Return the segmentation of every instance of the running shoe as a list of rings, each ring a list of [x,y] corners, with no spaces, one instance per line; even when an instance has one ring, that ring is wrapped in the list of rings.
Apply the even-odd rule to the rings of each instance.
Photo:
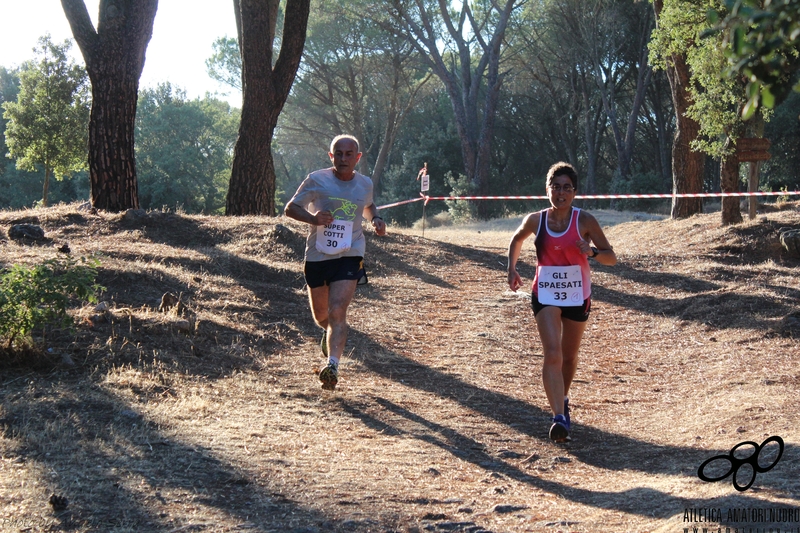
[[[569,440],[569,431],[567,425],[567,421],[564,415],[559,414],[552,419],[553,423],[549,431],[549,438],[556,442],[564,442]]]
[[[323,356],[327,358],[329,354],[328,355],[327,336],[327,331],[324,331],[320,342],[320,346]]]
[[[332,363],[328,363],[328,365],[320,371],[319,375],[319,379],[322,384],[322,390],[334,390],[336,385],[338,382],[338,365]]]
[[[564,404],[564,417],[566,421],[566,427],[568,431],[571,430],[571,420],[570,416],[569,399],[565,397]]]

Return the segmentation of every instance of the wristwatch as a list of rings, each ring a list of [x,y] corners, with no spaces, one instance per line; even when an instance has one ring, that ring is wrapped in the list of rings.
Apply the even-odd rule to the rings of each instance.
[[[590,258],[593,258],[597,256],[599,252],[599,250],[595,247],[591,246],[592,255],[587,256]]]

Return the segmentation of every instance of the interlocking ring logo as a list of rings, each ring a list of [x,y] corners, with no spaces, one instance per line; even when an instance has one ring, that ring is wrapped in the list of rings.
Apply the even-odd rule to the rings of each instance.
[[[784,450],[784,442],[780,436],[772,436],[763,441],[760,445],[751,441],[742,442],[734,446],[730,451],[728,455],[718,455],[710,458],[703,462],[698,469],[698,477],[702,480],[708,482],[714,482],[719,481],[733,474],[733,485],[736,490],[742,492],[747,490],[754,482],[757,473],[763,473],[772,469],[779,462]],[[779,449],[777,456],[769,465],[763,467],[759,464],[758,460],[760,453],[770,442],[777,442]],[[730,463],[730,467],[724,474],[714,477],[709,477],[704,474],[704,471],[707,466],[716,461],[725,461]],[[740,468],[747,463],[752,466],[752,475],[749,481],[746,485],[740,485],[737,481],[737,475]],[[745,446],[753,446],[753,452],[748,457],[742,458],[735,457],[735,452],[740,448]]]

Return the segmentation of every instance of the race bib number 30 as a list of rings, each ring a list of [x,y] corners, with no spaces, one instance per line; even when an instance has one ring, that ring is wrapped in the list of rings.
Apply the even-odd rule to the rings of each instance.
[[[577,265],[560,267],[550,266],[542,266],[538,267],[537,289],[539,302],[546,305],[552,305],[560,307],[568,307],[580,305],[584,301],[583,294],[581,268]]]
[[[335,220],[330,224],[317,229],[316,249],[320,252],[327,255],[333,255],[350,250],[352,243],[353,221],[347,220]]]

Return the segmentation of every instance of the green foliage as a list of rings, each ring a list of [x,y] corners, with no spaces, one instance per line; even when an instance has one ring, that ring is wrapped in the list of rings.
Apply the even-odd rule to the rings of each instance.
[[[800,68],[800,54],[797,47],[800,42],[800,0],[723,0],[724,9],[711,9],[708,15],[710,23],[714,25],[708,34],[721,34],[724,44],[729,45],[726,51],[727,66],[724,72],[729,77],[744,77],[747,81],[747,102],[742,111],[742,116],[745,120],[753,116],[760,105],[770,109],[786,97],[791,85],[800,92],[800,86],[796,74]]]
[[[0,103],[8,101],[15,101],[19,92],[20,81],[19,76],[19,69],[9,69],[3,66],[0,66]]]
[[[430,189],[427,194],[431,196],[441,196],[448,195],[451,189],[446,180],[446,176],[462,168],[460,147],[452,117],[452,108],[444,92],[435,92],[424,97],[408,116],[393,149],[393,153],[397,155],[385,173],[382,193],[376,203],[389,203],[419,197],[421,184],[416,177],[423,164],[427,162],[430,176]],[[408,226],[422,217],[422,201],[388,209],[386,214],[391,218],[392,223]],[[436,201],[429,203],[426,209],[427,216],[431,217],[441,211],[446,211],[447,207],[444,202]]]
[[[66,327],[72,323],[72,318],[66,313],[72,298],[95,303],[97,299],[97,292],[103,289],[95,283],[99,262],[95,259],[79,259],[67,258],[48,260],[39,265],[29,267],[22,265],[14,265],[0,274],[0,338],[4,339],[8,348],[30,341],[30,337],[33,332],[49,326]]]
[[[643,55],[653,22],[653,9],[644,2],[605,0],[587,3],[579,0],[544,0],[525,4],[525,21],[513,32],[514,53],[510,60],[519,65],[507,83],[510,94],[497,110],[507,120],[499,124],[495,143],[503,147],[492,158],[500,164],[493,181],[507,184],[507,194],[544,194],[543,177],[549,165],[558,160],[568,161],[576,167],[581,178],[581,190],[585,193],[598,193],[609,190],[615,171],[628,175],[641,165],[651,166],[659,159],[647,150],[658,143],[657,136],[671,137],[672,110],[669,98],[659,98],[657,81]],[[511,209],[520,212],[534,207],[528,202]],[[627,129],[632,122],[638,124],[635,135],[628,135]]]
[[[42,199],[42,189],[40,181],[43,168],[39,167],[33,172],[18,169],[9,158],[5,157],[8,151],[5,142],[5,130],[8,121],[0,113],[0,207],[5,208],[17,209],[33,206]],[[68,202],[89,198],[89,181],[85,170],[74,173],[71,179],[59,180],[54,183],[49,192],[50,203]],[[16,102],[20,87],[20,78],[19,69],[9,69],[0,66],[0,105],[6,102]]]
[[[627,116],[632,105],[634,50],[642,33],[631,14],[646,5],[630,0],[587,3],[576,0],[536,0],[523,3],[506,34],[507,47],[500,70],[503,80],[491,143],[489,195],[538,195],[544,192],[544,172],[554,160],[572,161],[579,170],[582,192],[631,191],[668,192],[670,171],[659,186],[654,174],[660,154],[654,148],[660,140],[668,155],[673,130],[655,122],[657,112],[674,124],[668,91],[650,94],[636,128],[630,181],[614,182],[617,154],[599,90],[594,86],[589,68],[593,53],[607,66],[631,74],[618,77],[614,91],[619,117]],[[414,179],[423,162],[429,162],[432,195],[447,195],[455,188],[444,178],[465,173],[453,106],[442,82],[433,76],[425,85],[420,84],[431,72],[406,40],[392,35],[388,24],[391,6],[368,0],[336,0],[316,5],[312,11],[303,64],[292,93],[282,113],[273,144],[278,204],[288,199],[308,172],[328,165],[327,144],[332,136],[343,131],[360,136],[365,154],[359,170],[373,176],[380,147],[388,137],[390,149],[376,199],[378,205],[418,197],[420,184]],[[210,98],[189,101],[180,90],[160,88],[140,93],[136,134],[140,200],[145,208],[178,207],[188,212],[217,213],[224,204],[232,144],[236,137],[238,112]],[[704,40],[708,9],[725,9],[723,0],[668,0],[651,45],[651,61],[667,66],[669,55],[694,49],[693,86],[699,97],[694,111],[705,119],[704,149],[715,154],[722,150],[721,135],[728,132],[747,96],[743,85],[730,79],[714,87],[728,59],[716,49],[724,44],[721,33]],[[768,125],[766,136],[773,141],[772,158],[762,166],[767,186],[795,183],[797,167],[796,109],[783,108],[776,103],[775,129]],[[29,172],[16,169],[8,158],[0,158],[0,208],[32,206],[40,192],[41,164]],[[241,79],[237,39],[224,37],[215,42],[214,55],[207,63],[211,76],[234,87]],[[51,199],[68,201],[88,197],[88,180],[79,172],[71,179],[52,184]],[[0,67],[0,100],[15,103],[19,86],[19,72]],[[395,223],[409,224],[421,217],[421,202],[389,209],[385,214]],[[529,202],[486,202],[491,210],[524,212],[537,207]],[[396,138],[386,134],[393,98],[397,100]],[[429,202],[427,216],[448,208],[444,202]],[[711,169],[707,188],[719,185],[718,169]],[[454,47],[445,30],[441,47]],[[485,93],[486,86],[475,83],[475,96]],[[486,13],[487,1],[474,8]],[[5,156],[4,137],[0,134],[0,148]],[[430,9],[438,9],[438,3],[425,2]]]
[[[383,199],[393,196],[408,186],[408,172],[414,178],[422,163],[406,156],[401,146],[415,145],[414,137],[425,136],[424,127],[410,127],[409,122],[425,99],[430,97],[436,83],[431,75],[421,67],[418,53],[409,41],[393,34],[388,26],[389,15],[386,6],[367,0],[334,0],[320,5],[310,13],[308,36],[300,69],[276,130],[275,159],[279,187],[290,193],[294,192],[298,183],[311,170],[329,165],[326,155],[330,139],[338,133],[351,133],[360,139],[363,156],[358,170],[374,178],[376,193]],[[392,217],[411,223],[413,207],[392,209]],[[402,194],[402,200],[418,195],[418,183],[417,190]],[[429,124],[439,123],[438,113],[435,119],[427,118]]]
[[[671,56],[685,54],[691,49],[696,47],[701,38],[701,34],[708,26],[706,17],[707,11],[717,5],[713,0],[665,0],[662,11],[659,16],[658,25],[651,35],[649,61],[655,68],[666,69],[669,65]]]
[[[40,182],[42,171],[40,166],[33,172],[18,169],[11,159],[5,157],[7,152],[5,132],[8,120],[0,114],[0,208],[20,209],[24,207],[31,207],[42,200],[42,187]],[[74,174],[72,179],[57,180],[49,190],[50,203],[67,202],[89,198],[89,179],[84,170]],[[0,105],[6,102],[16,102],[20,86],[19,69],[8,69],[0,66]]]
[[[242,87],[242,64],[240,51],[237,39],[225,37],[217,38],[212,45],[213,55],[205,61],[209,77],[219,82],[241,91]]]
[[[663,185],[660,175],[654,172],[635,174],[626,180],[620,180],[618,176],[615,176],[613,187],[617,194],[657,194],[663,192]],[[658,203],[651,199],[630,199],[615,200],[613,207],[617,210],[625,210],[646,211],[652,209]]]
[[[10,70],[5,67],[0,66],[0,109],[5,102],[12,102],[16,101],[19,90],[19,86],[20,82],[18,69],[14,69]],[[8,166],[6,157],[7,149],[4,132],[6,128],[7,120],[2,112],[0,115],[0,177]]]
[[[5,131],[8,120],[0,113],[0,207],[5,208],[18,209],[33,206],[42,200],[42,189],[40,180],[42,172],[41,166],[37,167],[34,172],[18,169],[11,159],[5,157],[8,151],[5,142]],[[50,203],[68,202],[89,198],[89,180],[85,171],[79,171],[74,174],[71,179],[57,180],[49,190]],[[10,69],[0,66],[0,106],[6,102],[16,102],[20,87],[20,77],[18,68]]]
[[[45,189],[42,199],[47,206],[48,181],[51,172],[59,180],[87,167],[87,146],[89,111],[90,107],[88,77],[83,67],[67,59],[71,45],[69,39],[60,45],[52,43],[50,35],[39,38],[39,45],[35,50],[38,60],[25,62],[19,72],[20,87],[16,100],[3,103],[4,116],[8,121],[5,131],[5,139],[10,156],[16,160],[17,168],[33,172],[43,166],[45,177]]]
[[[721,35],[708,32],[710,28],[707,16],[709,10],[722,10],[724,6],[717,0],[665,0],[658,27],[652,34],[650,59],[661,68],[668,68],[670,57],[677,54],[685,55],[691,77],[689,88],[693,102],[686,113],[700,124],[700,137],[693,142],[693,148],[718,158],[726,155],[725,141],[727,137],[738,138],[744,127],[741,111],[747,100],[744,83],[741,79],[721,76],[727,65],[726,55],[731,48]]]
[[[457,223],[472,220],[476,218],[476,208],[474,202],[462,200],[446,200],[445,202],[448,207],[449,212],[453,221]],[[452,172],[448,172],[445,176],[445,181],[451,190],[450,196],[467,196],[475,194],[473,187],[467,177],[462,174],[455,176]]]
[[[179,208],[188,213],[217,213],[224,209],[226,191],[239,121],[239,112],[225,102],[207,96],[203,99],[187,100],[185,92],[166,83],[156,88],[142,91],[139,98],[136,125],[136,149],[140,204],[146,208]]]
[[[21,209],[41,206],[42,199],[41,166],[36,173],[20,170],[11,163],[4,171],[0,170],[0,207],[7,209]],[[59,203],[72,203],[78,201],[86,201],[90,195],[90,184],[87,170],[75,173],[70,179],[58,180],[51,184],[48,195],[50,205],[55,205]]]
[[[693,83],[692,94],[695,102],[689,107],[688,115],[699,123],[701,128],[700,137],[694,144],[694,148],[716,157],[725,155],[724,146],[726,136],[738,137],[743,126],[740,110],[746,100],[744,84],[738,79],[722,77],[720,73],[724,70],[726,61],[723,51],[723,46],[719,39],[712,43],[709,39],[703,41],[704,46],[699,46],[691,49],[687,57],[688,61],[692,67]]]
[[[778,105],[771,120],[766,124],[765,135],[771,142],[770,152],[773,157],[762,164],[762,169],[761,185],[768,190],[780,190],[785,188],[789,190],[800,190],[800,152],[797,148],[800,144],[800,99],[800,93],[792,92],[782,104]]]

